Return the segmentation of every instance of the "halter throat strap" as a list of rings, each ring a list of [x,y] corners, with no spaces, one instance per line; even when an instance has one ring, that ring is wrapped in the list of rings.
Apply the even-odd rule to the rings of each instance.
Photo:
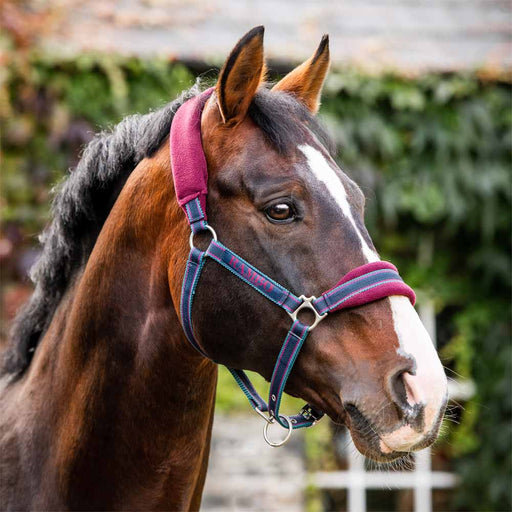
[[[288,417],[279,412],[283,392],[294,364],[308,335],[328,314],[341,310],[366,304],[391,295],[405,295],[414,306],[415,295],[412,289],[402,281],[395,266],[387,262],[379,261],[360,266],[346,274],[334,287],[316,297],[297,296],[218,241],[215,231],[208,224],[206,214],[207,180],[207,166],[201,140],[201,112],[214,89],[209,89],[184,103],[176,113],[171,126],[170,139],[171,164],[178,203],[184,211],[191,229],[190,243],[191,247],[184,274],[180,306],[181,321],[187,340],[205,357],[209,357],[194,335],[192,320],[192,309],[195,292],[206,261],[212,260],[235,275],[246,284],[284,310],[292,318],[292,323],[283,343],[272,374],[268,403],[262,399],[243,370],[228,368],[252,406],[266,421],[264,435],[267,442],[274,447],[285,443],[293,429],[312,426],[324,414],[307,404],[298,415]],[[286,438],[280,443],[271,442],[267,435],[268,425],[275,421],[288,430]],[[205,252],[193,246],[193,234],[209,230],[213,238]],[[308,308],[315,314],[315,321],[308,325],[300,321],[300,310]]]

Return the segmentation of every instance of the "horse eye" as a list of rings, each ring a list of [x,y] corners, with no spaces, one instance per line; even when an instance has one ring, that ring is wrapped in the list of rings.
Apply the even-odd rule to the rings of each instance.
[[[280,204],[275,204],[266,208],[265,212],[269,220],[281,222],[294,219],[295,215],[293,208],[289,204],[283,203],[278,203]]]

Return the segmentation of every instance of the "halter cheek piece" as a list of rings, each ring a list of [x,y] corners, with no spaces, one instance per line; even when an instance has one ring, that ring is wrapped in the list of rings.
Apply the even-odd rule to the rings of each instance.
[[[195,339],[192,327],[192,307],[194,294],[207,258],[218,263],[272,302],[286,311],[293,321],[287,334],[276,362],[271,380],[268,405],[259,395],[243,370],[228,368],[256,412],[265,419],[264,438],[272,446],[280,446],[288,440],[292,430],[312,426],[324,415],[308,403],[297,415],[289,417],[279,413],[281,399],[287,380],[302,346],[308,335],[329,313],[369,303],[391,295],[405,295],[414,306],[415,295],[412,289],[403,282],[396,269],[391,263],[380,261],[366,264],[356,268],[344,276],[335,286],[318,297],[297,296],[263,273],[218,241],[214,229],[208,225],[206,215],[207,177],[207,167],[201,141],[201,115],[203,108],[214,89],[210,89],[184,103],[175,114],[170,130],[171,162],[177,199],[185,213],[191,229],[190,240],[190,250],[183,281],[180,309],[181,319],[184,331],[189,341],[204,357],[209,357]],[[200,250],[193,245],[194,234],[208,230],[213,238],[205,252]],[[288,430],[285,439],[273,443],[268,436],[268,426],[276,422]],[[297,318],[302,309],[310,309],[314,315],[314,322],[307,326]]]

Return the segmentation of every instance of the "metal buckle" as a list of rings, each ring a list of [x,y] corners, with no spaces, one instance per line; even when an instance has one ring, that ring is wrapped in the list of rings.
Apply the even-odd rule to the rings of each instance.
[[[311,426],[314,426],[323,416],[322,414],[319,418],[315,413],[316,411],[308,404],[306,404],[301,410],[300,415],[306,420],[313,420]]]
[[[215,241],[217,240],[217,235],[215,231],[210,225],[207,225],[205,226],[206,230],[210,231],[210,232],[212,236]],[[194,234],[195,234],[192,230],[189,237],[189,242],[191,250],[193,248],[194,248],[193,242]]]
[[[268,430],[270,425],[275,422],[275,418],[270,417],[271,421],[266,421],[268,422],[264,425],[263,434],[264,438],[267,443],[268,444],[273,447],[279,447],[285,444],[289,439],[293,430],[292,422],[288,416],[280,414],[279,417],[285,421],[288,426],[288,430],[285,437],[280,441],[275,442],[270,440],[268,436]]]
[[[275,420],[273,416],[268,416],[262,411],[256,407],[255,406],[254,411],[258,414],[269,424],[273,423]]]
[[[328,313],[324,313],[323,315],[320,315],[314,306],[313,301],[317,298],[314,296],[307,297],[303,295],[299,297],[303,302],[291,313],[287,312],[294,322],[296,322],[299,311],[305,308],[307,308],[313,311],[315,316],[315,320],[312,325],[308,326],[310,332],[318,325],[318,323],[326,317]]]

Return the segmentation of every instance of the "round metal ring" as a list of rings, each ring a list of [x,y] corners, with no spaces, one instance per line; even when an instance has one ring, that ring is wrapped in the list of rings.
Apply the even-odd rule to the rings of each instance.
[[[213,240],[217,240],[217,235],[214,229],[209,225],[207,225],[205,226],[206,230],[210,231],[211,234],[213,238]],[[193,244],[194,233],[192,230],[189,237],[189,241],[190,247],[191,249],[195,247]]]
[[[285,444],[289,439],[293,430],[293,426],[291,421],[289,417],[285,415],[280,415],[278,416],[286,422],[288,426],[288,430],[283,440],[276,442],[271,441],[268,436],[268,430],[271,423],[269,422],[264,425],[263,434],[265,440],[270,446],[275,447],[279,447]]]

